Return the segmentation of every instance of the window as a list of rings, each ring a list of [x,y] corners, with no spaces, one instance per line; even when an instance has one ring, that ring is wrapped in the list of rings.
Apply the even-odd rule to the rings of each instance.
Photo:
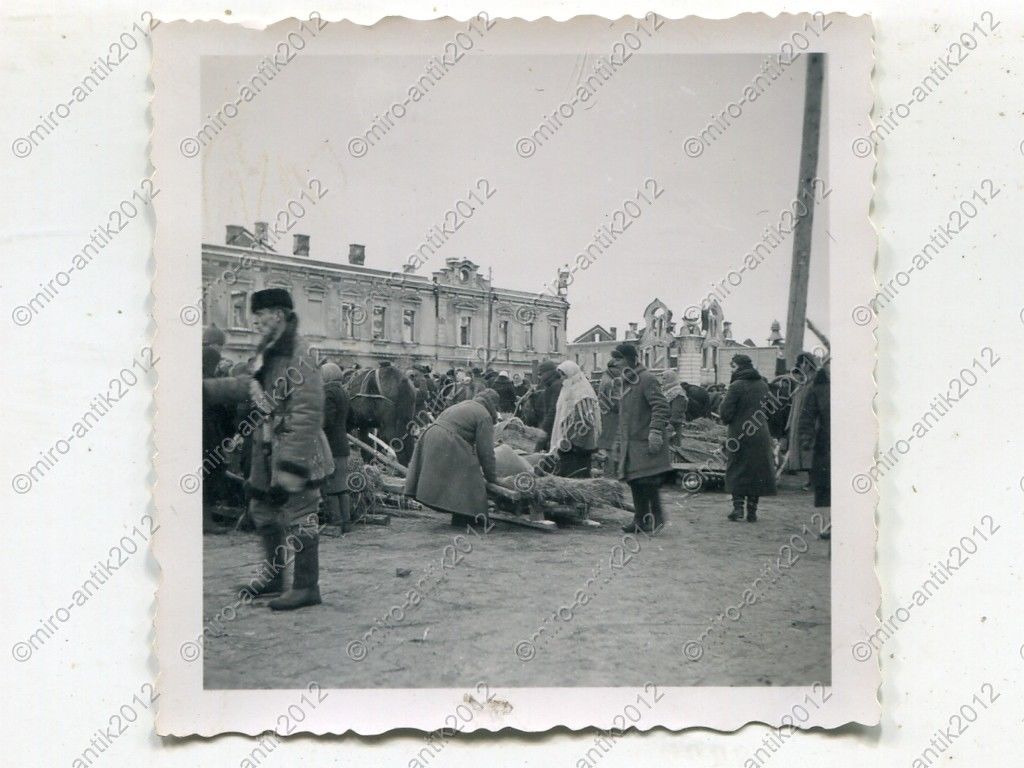
[[[248,328],[247,317],[247,294],[244,292],[232,292],[231,296],[230,315],[230,325],[234,328]]]
[[[558,324],[551,324],[549,336],[549,347],[550,351],[558,351],[559,343],[559,328]]]
[[[592,370],[595,371],[599,370],[598,357],[598,353],[593,351],[592,356]]]
[[[533,323],[524,323],[524,331],[525,349],[530,350],[534,350]]]
[[[503,320],[499,322],[499,347],[505,349],[509,348],[509,320]]]
[[[409,309],[403,309],[403,333],[402,338],[404,342],[415,342],[415,310]]]
[[[471,346],[472,342],[472,319],[469,315],[460,317],[459,338],[459,345],[464,346]]]
[[[342,303],[341,330],[340,328],[342,338],[355,338],[355,323],[354,321],[355,307],[352,303]]]
[[[324,328],[324,292],[317,290],[313,290],[308,293],[309,309],[307,331],[317,335],[322,335]]]
[[[381,306],[375,306],[373,309],[372,332],[372,338],[375,340],[382,339],[386,339],[386,308]]]
[[[592,341],[597,342],[601,341],[599,332],[595,332]]]

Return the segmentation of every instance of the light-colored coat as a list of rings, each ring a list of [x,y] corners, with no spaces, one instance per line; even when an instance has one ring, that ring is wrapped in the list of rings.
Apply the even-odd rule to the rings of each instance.
[[[319,367],[306,342],[297,332],[297,323],[293,320],[278,339],[267,346],[258,357],[253,375],[203,380],[204,395],[213,403],[238,403],[249,399],[249,383],[255,378],[266,393],[271,409],[269,416],[263,417],[261,411],[255,408],[243,422],[239,432],[244,437],[253,434],[252,458],[249,482],[254,490],[265,492],[278,484],[277,475],[283,471],[304,478],[312,485],[318,484],[334,471],[334,464],[323,428],[324,410],[324,393]],[[269,463],[265,450],[269,444]]]

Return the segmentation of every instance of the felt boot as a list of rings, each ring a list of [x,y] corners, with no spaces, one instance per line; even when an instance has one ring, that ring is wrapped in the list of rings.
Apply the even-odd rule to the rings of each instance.
[[[742,521],[744,518],[744,497],[742,496],[733,495],[732,498],[733,511],[726,518],[731,521]]]
[[[274,611],[292,610],[307,606],[317,605],[322,602],[318,584],[319,569],[318,548],[319,535],[316,531],[302,533],[297,536],[303,546],[294,553],[294,577],[291,589],[269,603],[269,607]]]
[[[257,573],[248,582],[238,585],[237,590],[238,594],[248,593],[254,597],[260,597],[282,593],[283,586],[283,567],[275,567],[275,558],[279,555],[278,548],[281,542],[280,532],[276,529],[264,529],[260,534],[264,558]]]
[[[759,497],[753,496],[748,496],[746,500],[746,521],[752,523],[757,521],[757,512]]]

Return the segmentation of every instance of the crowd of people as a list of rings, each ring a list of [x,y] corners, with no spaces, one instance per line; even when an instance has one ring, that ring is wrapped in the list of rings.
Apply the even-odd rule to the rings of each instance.
[[[780,399],[745,354],[734,355],[729,388],[709,390],[681,381],[675,371],[651,372],[639,362],[635,344],[617,344],[596,387],[574,361],[540,360],[534,378],[490,370],[453,368],[440,375],[422,364],[404,372],[415,389],[418,435],[406,473],[405,493],[430,508],[452,515],[453,524],[477,521],[488,509],[487,483],[501,483],[495,456],[494,425],[515,415],[540,430],[530,467],[567,478],[591,478],[596,458],[604,473],[629,485],[635,514],[624,531],[655,533],[667,522],[660,489],[672,469],[672,456],[687,421],[712,415],[727,426],[725,483],[733,501],[728,520],[756,522],[759,500],[776,492],[777,465],[773,449]],[[284,593],[282,568],[260,573],[239,588],[254,597],[279,595],[268,604],[273,610],[289,610],[320,603],[318,546],[321,518],[348,531],[353,523],[348,482],[350,401],[344,383],[360,366],[347,369],[314,355],[300,333],[291,295],[274,287],[253,293],[250,308],[261,338],[254,355],[242,363],[221,359],[225,335],[213,326],[203,331],[203,467],[204,531],[215,527],[208,511],[217,501],[248,506],[248,515],[261,540],[267,563],[277,563],[283,546],[295,560],[292,588]],[[816,507],[830,506],[828,369],[824,366],[784,393],[788,405],[800,401],[793,419],[800,427],[782,430],[794,449],[807,452]]]

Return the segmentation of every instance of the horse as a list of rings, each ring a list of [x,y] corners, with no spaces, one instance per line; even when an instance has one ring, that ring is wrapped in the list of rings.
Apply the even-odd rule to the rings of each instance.
[[[360,440],[367,443],[369,430],[376,428],[379,438],[394,449],[400,463],[407,466],[411,458],[414,446],[413,424],[416,413],[416,388],[406,375],[388,363],[374,369],[360,369],[353,372],[344,383],[350,402],[349,426],[357,431]]]

